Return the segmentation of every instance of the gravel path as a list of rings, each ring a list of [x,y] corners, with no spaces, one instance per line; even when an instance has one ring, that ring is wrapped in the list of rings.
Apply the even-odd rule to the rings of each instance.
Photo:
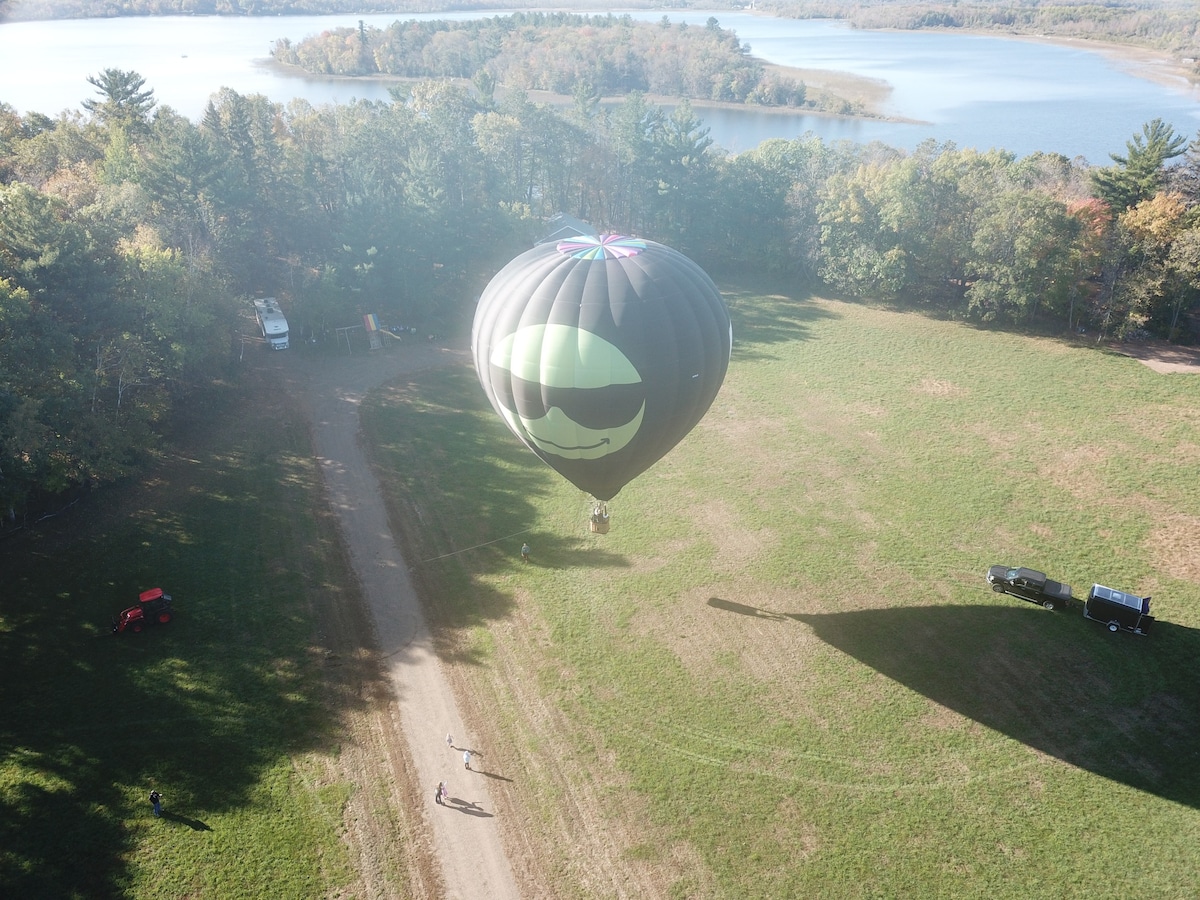
[[[463,749],[480,750],[460,715],[451,686],[438,659],[404,561],[390,529],[381,491],[359,441],[359,404],[369,390],[399,376],[442,365],[464,363],[467,354],[427,345],[405,345],[369,354],[329,357],[298,351],[279,361],[286,379],[301,392],[311,423],[315,450],[341,530],[375,625],[380,659],[390,679],[407,752],[425,809],[421,810],[441,872],[445,898],[515,900],[520,894],[502,842],[486,774],[464,770]],[[434,803],[435,787],[443,780],[448,783],[449,802],[443,807]],[[454,735],[454,748],[447,747],[446,734]]]

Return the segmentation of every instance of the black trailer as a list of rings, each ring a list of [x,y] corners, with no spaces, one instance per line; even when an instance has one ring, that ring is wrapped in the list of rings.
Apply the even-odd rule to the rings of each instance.
[[[1147,634],[1154,620],[1150,613],[1150,597],[1141,597],[1096,584],[1089,591],[1084,606],[1084,614],[1087,618],[1105,623],[1109,631],[1114,632],[1121,630],[1129,631],[1138,634]]]

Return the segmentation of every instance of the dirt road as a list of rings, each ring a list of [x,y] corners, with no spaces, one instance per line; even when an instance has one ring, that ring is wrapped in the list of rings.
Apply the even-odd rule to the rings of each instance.
[[[465,361],[464,353],[416,343],[356,356],[330,357],[298,352],[279,362],[290,385],[300,393],[310,419],[314,446],[333,508],[374,623],[379,657],[395,695],[390,707],[407,747],[388,747],[387,739],[375,742],[372,751],[396,757],[378,761],[376,772],[381,783],[388,776],[415,781],[419,790],[390,790],[391,803],[418,796],[421,808],[394,818],[413,820],[415,831],[429,837],[428,848],[440,865],[440,885],[425,888],[447,898],[513,900],[520,894],[503,846],[487,776],[464,769],[463,749],[478,749],[459,712],[450,684],[438,659],[404,561],[390,529],[381,490],[359,442],[359,404],[369,390],[402,374]],[[386,879],[367,876],[363,885],[371,896],[387,896]],[[443,807],[434,803],[435,788],[440,781],[447,781],[449,799]],[[356,846],[360,870],[374,866],[371,850]],[[350,818],[377,815],[370,803],[362,803]],[[367,822],[358,831],[387,835]],[[366,759],[366,780],[370,782],[371,760]],[[447,745],[446,735],[453,735],[453,748]]]
[[[1161,374],[1181,373],[1194,374],[1200,373],[1200,352],[1197,348],[1176,345],[1156,340],[1136,342],[1110,342],[1109,347],[1113,352],[1136,359],[1153,370]]]

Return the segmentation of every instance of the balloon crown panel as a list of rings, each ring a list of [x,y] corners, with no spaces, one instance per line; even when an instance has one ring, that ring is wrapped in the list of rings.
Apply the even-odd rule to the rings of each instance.
[[[608,500],[676,445],[703,416],[717,394],[728,366],[732,338],[728,312],[716,286],[697,264],[666,245],[619,235],[585,236],[539,245],[515,258],[492,279],[480,298],[473,325],[472,346],[478,377],[493,407],[509,427],[533,452],[572,483],[601,500]]]
[[[559,252],[583,259],[617,258],[634,256],[646,249],[646,243],[642,240],[614,234],[594,236],[586,235],[558,242],[556,248]]]

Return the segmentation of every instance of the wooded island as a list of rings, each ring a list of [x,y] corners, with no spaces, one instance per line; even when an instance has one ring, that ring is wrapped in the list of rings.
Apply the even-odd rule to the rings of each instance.
[[[766,71],[732,31],[724,30],[712,16],[703,29],[682,24],[637,22],[628,16],[591,16],[562,13],[531,12],[469,21],[398,21],[385,29],[363,26],[330,30],[294,44],[287,40],[276,42],[274,58],[314,74],[364,76],[381,74],[409,78],[473,78],[476,87],[489,98],[495,86],[570,95],[622,96],[634,91],[671,97],[776,106],[799,106],[805,103],[805,85]]]

